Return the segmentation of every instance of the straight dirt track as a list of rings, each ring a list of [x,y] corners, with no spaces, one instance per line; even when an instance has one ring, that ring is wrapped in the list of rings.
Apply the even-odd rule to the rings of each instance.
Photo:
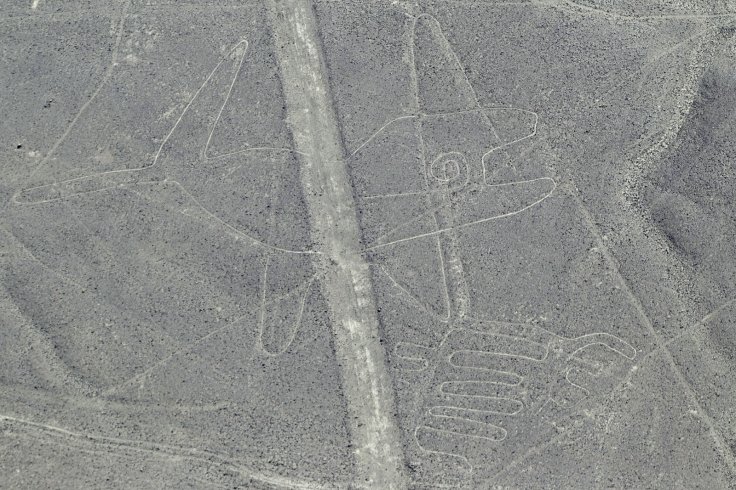
[[[300,154],[302,183],[310,214],[312,234],[318,253],[317,265],[322,289],[330,308],[336,352],[341,367],[356,467],[354,486],[362,488],[404,488],[407,483],[398,431],[393,415],[393,393],[379,338],[379,326],[372,290],[369,267],[361,255],[360,234],[349,176],[346,170],[343,151],[329,93],[329,87],[312,6],[308,0],[271,0],[269,4],[279,66],[295,148]]]

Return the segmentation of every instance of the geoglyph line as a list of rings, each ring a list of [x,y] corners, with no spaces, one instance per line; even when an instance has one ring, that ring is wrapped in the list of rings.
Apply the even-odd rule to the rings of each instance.
[[[243,239],[255,246],[259,246],[279,252],[298,254],[314,254],[309,250],[291,250],[268,244],[245,232],[232,226],[209,210],[177,180],[167,177],[150,179],[140,173],[161,167],[160,158],[170,139],[189,112],[190,108],[229,58],[233,55],[237,60],[231,80],[216,119],[209,129],[207,142],[202,150],[202,157],[205,162],[217,160],[237,154],[258,151],[279,151],[299,153],[287,148],[269,147],[253,147],[211,157],[207,155],[212,137],[225,106],[228,104],[234,85],[243,66],[249,43],[242,38],[231,49],[215,66],[192,96],[159,146],[152,163],[132,168],[114,170],[68,179],[51,184],[47,184],[30,187],[18,191],[10,198],[14,205],[34,205],[64,200],[75,195],[92,194],[118,189],[126,189],[132,191],[133,184],[145,184],[168,183],[176,185],[183,194],[195,204],[208,222],[215,221],[233,233],[236,239]],[[72,191],[69,195],[25,202],[19,198],[23,192],[59,186],[63,188],[86,182],[92,179],[98,179],[105,185],[94,189],[76,192]],[[53,147],[48,156],[31,172],[31,176],[49,159],[54,151]],[[182,214],[196,218],[196,214],[187,208],[180,210]],[[62,139],[55,146],[61,145]]]
[[[641,15],[617,13],[600,8],[590,6],[571,0],[560,0],[556,1],[544,0],[537,0],[532,4],[543,6],[547,6],[580,13],[585,14],[583,13],[605,16],[617,20],[635,21],[654,20],[695,20],[706,19],[729,18],[736,16],[736,12],[729,12],[706,14],[679,14]]]
[[[551,182],[553,186],[551,190],[541,198],[520,209],[507,213],[456,225],[442,228],[429,232],[377,245],[365,248],[367,250],[372,250],[407,241],[430,236],[440,235],[457,229],[492,221],[503,218],[510,217],[523,212],[539,204],[551,196],[557,186],[556,182],[552,178],[543,177],[536,179],[532,179],[528,182],[545,180]],[[509,184],[500,184],[497,186],[504,185],[511,185]]]
[[[703,407],[697,395],[680,368],[662,335],[655,329],[649,315],[638,296],[634,293],[627,279],[621,272],[613,255],[604,242],[602,235],[589,211],[575,189],[568,187],[567,192],[579,208],[586,224],[595,238],[597,245],[602,252],[607,262],[616,275],[617,281],[628,297],[632,305],[635,309],[645,330],[654,339],[655,349],[661,353],[676,381],[684,391],[684,397],[690,402],[690,406],[697,407],[698,416],[706,427],[717,451],[721,455],[732,474],[736,474],[736,459],[730,447],[713,419]]]
[[[100,82],[97,86],[92,94],[82,106],[65,129],[61,136],[57,139],[38,165],[32,169],[27,179],[30,181],[36,173],[46,165],[69,135],[79,120],[99,94],[103,88],[109,81],[117,64],[119,52],[124,30],[124,26],[128,11],[133,0],[127,0],[123,5],[118,24],[115,41],[113,48],[110,62],[103,73]],[[35,10],[39,2],[35,2],[31,7]]]
[[[255,480],[280,488],[314,490],[325,489],[334,487],[315,482],[287,477],[272,473],[260,471],[254,468],[249,468],[218,453],[193,447],[184,447],[129,439],[109,437],[71,430],[60,426],[34,421],[8,414],[0,414],[0,423],[6,423],[54,436],[60,436],[75,441],[104,447],[110,452],[130,451],[141,452],[150,456],[155,455],[163,459],[185,459],[211,465],[222,465],[234,470],[244,477]]]

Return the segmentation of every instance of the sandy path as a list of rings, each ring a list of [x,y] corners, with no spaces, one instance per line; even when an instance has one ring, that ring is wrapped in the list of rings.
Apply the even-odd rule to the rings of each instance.
[[[295,147],[301,156],[303,186],[310,213],[313,240],[320,254],[317,262],[322,290],[330,307],[336,353],[342,368],[344,390],[349,412],[349,421],[356,465],[355,487],[367,488],[403,488],[407,483],[398,431],[393,415],[393,392],[385,364],[383,349],[379,341],[379,326],[372,290],[369,268],[361,255],[360,234],[350,182],[346,169],[338,128],[332,106],[314,13],[308,0],[274,0],[270,2],[271,17],[281,75]]]

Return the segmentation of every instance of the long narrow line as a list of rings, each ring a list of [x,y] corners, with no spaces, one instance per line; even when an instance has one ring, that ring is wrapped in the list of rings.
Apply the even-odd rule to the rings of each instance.
[[[692,387],[685,377],[668,347],[668,343],[654,327],[650,318],[639,298],[634,293],[628,281],[620,271],[615,259],[603,240],[595,221],[575,190],[567,186],[568,193],[578,206],[587,226],[595,238],[596,244],[617,277],[619,284],[628,297],[635,309],[647,332],[655,340],[655,349],[661,352],[671,371],[682,388],[685,395],[693,406],[697,408],[698,414],[701,420],[708,429],[709,434],[732,474],[736,474],[736,461],[731,450],[718,429],[716,423],[703,407]]]
[[[119,50],[123,35],[124,25],[132,0],[126,0],[122,8],[119,22],[117,28],[115,43],[113,47],[110,62],[104,72],[101,80],[95,90],[79,110],[60,137],[55,142],[39,164],[30,172],[27,181],[31,181],[35,175],[55,154],[60,145],[64,142],[81,117],[96,98],[110,79],[117,64],[119,54]]]
[[[359,488],[396,489],[408,486],[398,428],[394,419],[394,393],[386,365],[368,265],[363,258],[355,204],[345,162],[345,157],[332,104],[316,19],[309,0],[269,0],[269,9],[280,73],[294,145],[300,156],[302,185],[310,215],[312,238],[319,252],[315,257],[321,287],[329,308],[337,358],[340,363],[356,468],[353,486]]]

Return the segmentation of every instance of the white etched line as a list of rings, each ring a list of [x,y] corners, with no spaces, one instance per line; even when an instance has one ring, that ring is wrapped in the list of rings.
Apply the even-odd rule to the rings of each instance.
[[[54,425],[18,417],[8,414],[0,414],[0,422],[37,430],[45,434],[61,436],[84,443],[100,446],[106,448],[108,452],[124,450],[142,452],[151,455],[157,455],[163,459],[183,459],[210,464],[223,465],[237,472],[245,477],[280,488],[314,490],[320,490],[334,487],[311,481],[282,476],[278,474],[260,471],[241,464],[222,454],[199,448],[170,445],[140,440],[111,437],[77,431]]]
[[[125,20],[132,0],[128,0],[123,6],[117,27],[117,31],[110,62],[106,68],[99,83],[94,91],[67,126],[62,134],[54,143],[50,149],[41,161],[30,173],[27,180],[31,181],[38,171],[44,167],[51,159],[55,154],[57,150],[69,135],[79,120],[99,94],[111,78],[114,70],[118,63],[119,50],[123,36]],[[37,6],[38,0],[33,1]]]
[[[655,349],[661,352],[671,372],[682,389],[691,406],[696,407],[699,417],[706,427],[716,449],[720,454],[732,474],[736,474],[736,459],[728,443],[708,411],[704,409],[697,394],[683,373],[682,369],[677,363],[664,338],[655,328],[647,312],[639,298],[633,291],[627,279],[621,272],[615,258],[605,243],[602,235],[595,221],[575,189],[568,185],[566,190],[568,194],[578,206],[586,224],[595,238],[598,248],[602,251],[607,263],[614,273],[621,288],[629,298],[636,311],[646,331],[654,341]]]
[[[439,235],[457,229],[471,226],[513,216],[523,212],[539,204],[551,196],[557,186],[556,182],[552,178],[542,177],[543,178],[533,179],[523,182],[532,182],[545,180],[550,182],[554,185],[551,190],[541,198],[522,208],[508,213],[493,216],[457,225],[439,229],[435,231],[425,233],[397,240],[390,242],[368,247],[364,250],[373,250],[395,244],[429,236]],[[506,183],[493,185],[488,187],[511,185],[516,183]]]

